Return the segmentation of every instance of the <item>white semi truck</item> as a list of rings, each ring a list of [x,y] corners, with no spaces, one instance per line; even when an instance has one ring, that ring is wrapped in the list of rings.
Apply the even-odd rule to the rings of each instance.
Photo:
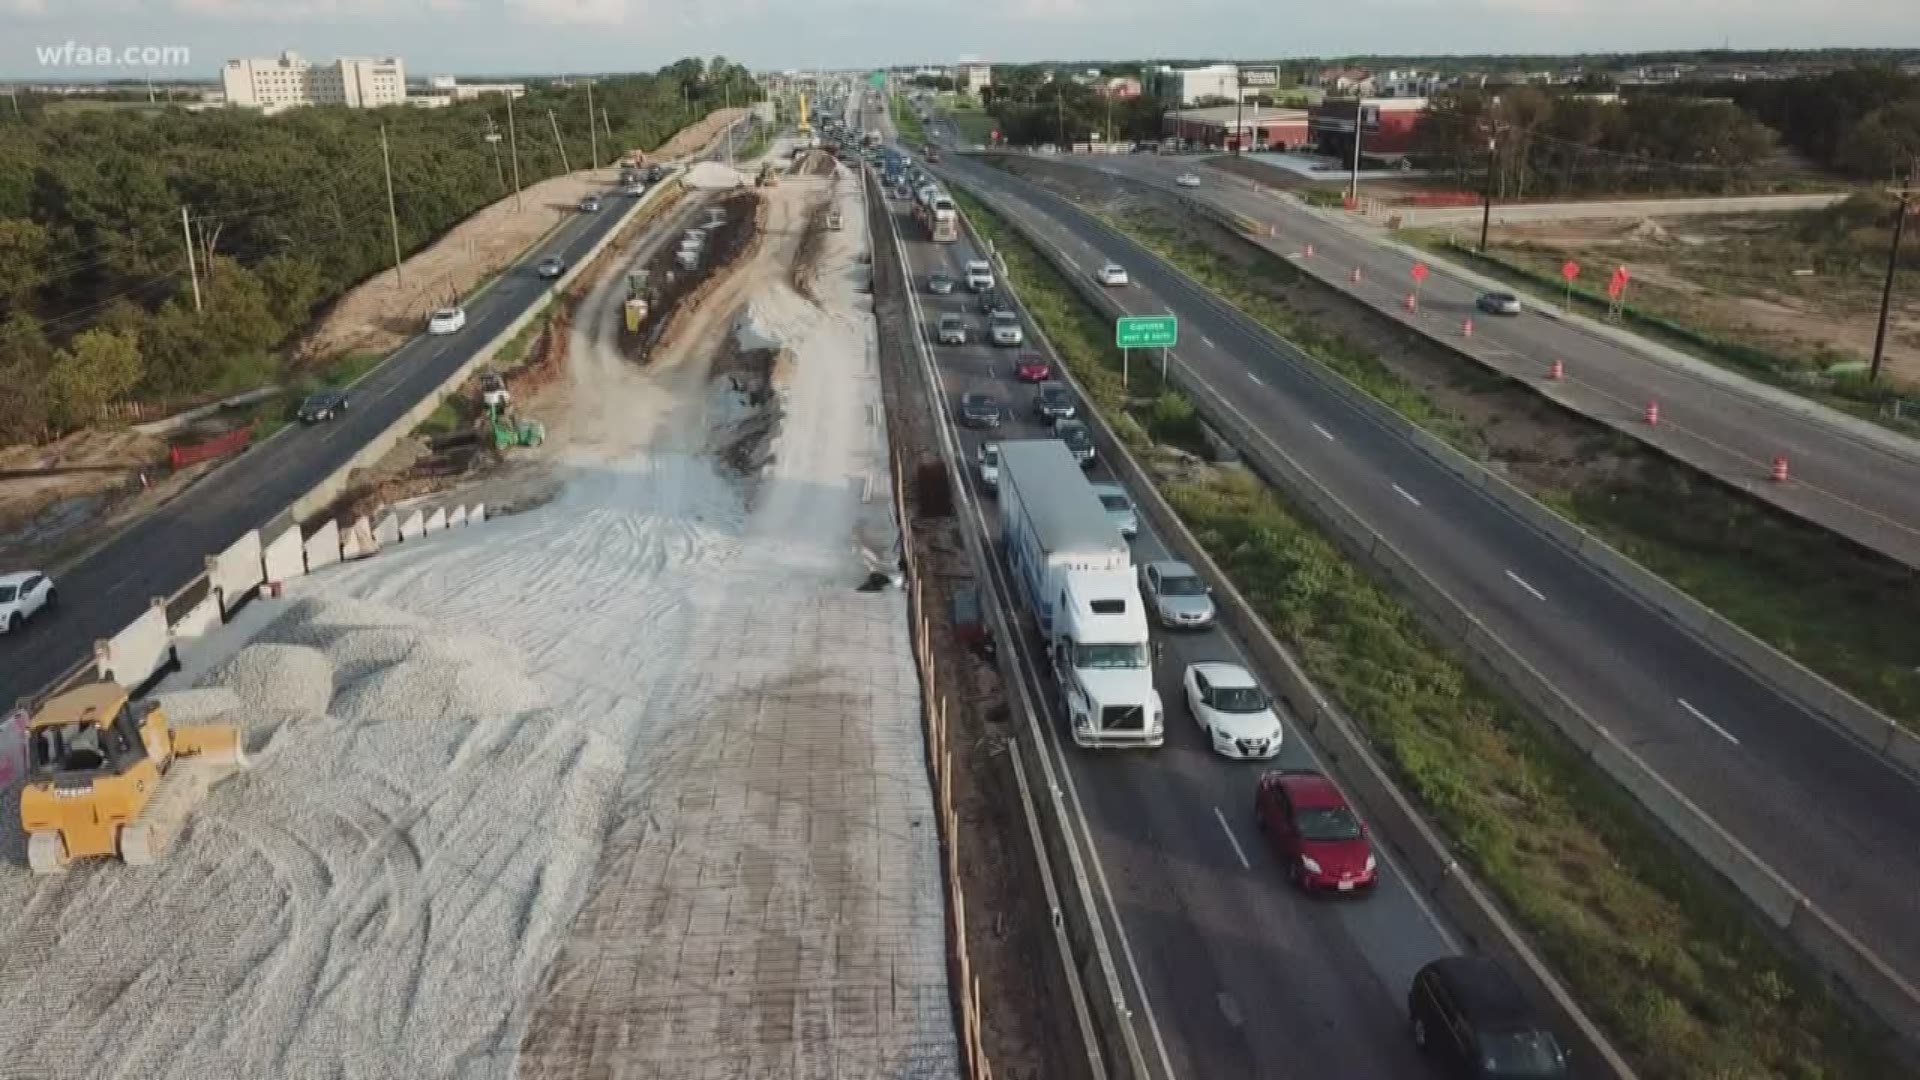
[[[1001,442],[999,485],[1003,548],[1017,588],[1040,628],[1074,742],[1081,747],[1158,747],[1164,741],[1164,713],[1154,682],[1153,649],[1128,546],[1064,443],[1054,439]]]

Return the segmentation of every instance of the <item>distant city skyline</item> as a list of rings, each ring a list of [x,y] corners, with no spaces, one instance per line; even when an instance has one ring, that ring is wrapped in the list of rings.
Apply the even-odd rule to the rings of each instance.
[[[651,70],[684,56],[722,55],[755,68],[860,67],[954,60],[965,54],[1000,63],[1078,57],[1141,58],[1148,47],[1161,56],[1269,58],[1371,54],[1631,52],[1729,47],[1739,49],[1920,46],[1920,23],[1911,0],[1835,0],[1816,6],[1788,0],[1700,0],[1681,6],[1661,0],[1363,0],[1315,9],[1238,0],[1101,0],[992,0],[964,5],[908,0],[826,0],[801,6],[761,0],[705,0],[696,6],[649,0],[0,0],[0,77],[12,80],[217,79],[226,59],[295,51],[312,57],[399,56],[415,74],[504,74]]]

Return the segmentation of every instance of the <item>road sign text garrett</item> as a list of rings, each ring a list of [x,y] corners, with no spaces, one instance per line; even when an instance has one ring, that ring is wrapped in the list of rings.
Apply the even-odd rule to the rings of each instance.
[[[1173,347],[1177,345],[1177,319],[1173,316],[1154,316],[1150,317],[1121,317],[1116,320],[1116,346],[1123,349],[1154,347]]]

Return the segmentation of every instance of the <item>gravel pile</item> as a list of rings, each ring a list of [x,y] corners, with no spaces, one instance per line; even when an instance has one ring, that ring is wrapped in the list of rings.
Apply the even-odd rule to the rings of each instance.
[[[684,184],[698,190],[720,190],[733,189],[754,182],[745,173],[719,162],[703,161],[690,167]]]
[[[129,1075],[177,1080],[273,1077],[349,1080],[511,1078],[527,1006],[582,899],[608,829],[625,762],[624,750],[576,719],[547,710],[518,650],[485,636],[447,630],[383,606],[354,601],[301,601],[194,688],[161,696],[181,723],[228,718],[244,726],[254,767],[215,788],[160,866],[138,870],[111,864],[82,865],[63,879],[36,879],[21,865],[0,866],[0,904],[27,915],[1,923],[0,1075],[42,1078]]]

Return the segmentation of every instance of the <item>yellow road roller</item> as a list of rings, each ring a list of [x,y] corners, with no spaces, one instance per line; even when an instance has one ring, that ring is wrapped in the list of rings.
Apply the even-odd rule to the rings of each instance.
[[[31,869],[41,874],[63,872],[76,858],[117,857],[131,866],[155,862],[212,785],[246,765],[240,730],[232,725],[172,727],[156,701],[133,700],[126,689],[109,681],[80,686],[47,699],[30,718],[27,729],[28,773],[20,804]]]

